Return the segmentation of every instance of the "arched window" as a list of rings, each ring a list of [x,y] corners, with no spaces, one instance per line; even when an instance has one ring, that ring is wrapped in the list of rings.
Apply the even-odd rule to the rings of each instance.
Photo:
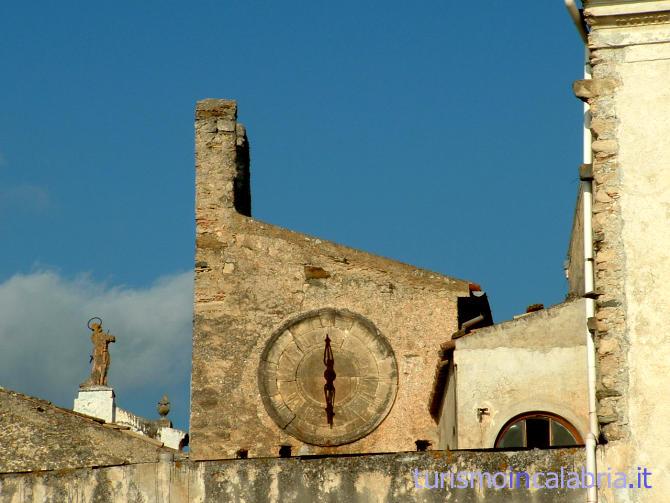
[[[559,446],[568,446],[583,445],[583,440],[576,428],[566,420],[554,414],[546,412],[530,412],[516,416],[506,423],[496,438],[495,448],[545,448]]]

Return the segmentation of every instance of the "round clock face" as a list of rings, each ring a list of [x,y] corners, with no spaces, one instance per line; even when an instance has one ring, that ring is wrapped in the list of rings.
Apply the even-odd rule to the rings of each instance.
[[[259,388],[267,412],[282,429],[303,442],[323,446],[335,446],[359,440],[376,428],[391,410],[397,390],[397,364],[391,347],[372,323],[360,316],[344,310],[322,309],[302,316],[283,325],[270,339],[262,355],[259,370]]]

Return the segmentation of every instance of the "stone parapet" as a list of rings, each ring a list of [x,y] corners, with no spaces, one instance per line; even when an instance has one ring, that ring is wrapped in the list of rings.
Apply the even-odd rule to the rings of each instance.
[[[452,452],[446,451],[412,452],[363,456],[343,456],[319,458],[264,459],[171,462],[169,457],[162,457],[160,462],[103,468],[0,476],[0,500],[9,503],[22,503],[27,500],[54,501],[104,501],[110,503],[125,503],[129,501],[174,502],[254,502],[259,501],[290,503],[325,501],[372,502],[378,503],[458,501],[462,503],[517,503],[535,501],[546,503],[570,503],[585,500],[585,489],[528,489],[524,487],[499,489],[479,487],[479,479],[472,477],[474,487],[450,489],[448,472],[497,473],[522,472],[581,472],[584,460],[583,449],[536,450],[511,452],[471,451]],[[426,477],[432,486],[437,473],[438,487],[434,489],[425,488]],[[439,488],[442,472],[446,487]]]
[[[139,416],[117,406],[113,388],[102,386],[93,386],[80,389],[78,396],[74,402],[74,412],[97,418],[108,424],[122,427],[160,442],[167,447],[178,450],[184,447],[188,441],[186,432],[171,427],[170,421],[166,420],[164,425],[161,420],[152,420]]]

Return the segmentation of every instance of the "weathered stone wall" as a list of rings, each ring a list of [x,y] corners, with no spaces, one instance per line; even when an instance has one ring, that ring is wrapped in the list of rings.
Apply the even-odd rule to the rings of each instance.
[[[243,215],[239,210],[239,201],[247,201],[248,188],[239,186],[248,183],[248,153],[240,132],[233,101],[209,100],[199,103],[196,112],[196,218],[197,222],[190,448],[194,459],[233,458],[239,450],[245,450],[250,457],[277,456],[281,445],[292,445],[293,454],[412,451],[418,438],[437,444],[437,429],[427,410],[434,367],[434,355],[441,341],[458,328],[457,296],[469,296],[468,283],[269,225]],[[398,387],[395,403],[388,416],[375,431],[358,441],[337,447],[318,447],[302,443],[287,434],[269,417],[259,395],[258,372],[261,355],[270,337],[283,324],[307,312],[324,308],[344,309],[359,314],[374,324],[392,347],[398,365]]]
[[[100,466],[157,461],[162,444],[134,433],[116,430],[102,424],[92,418],[54,406],[48,402],[0,388],[0,473],[11,472],[66,469],[87,466]]]
[[[376,503],[381,502],[440,502],[444,501],[509,503],[524,502],[562,503],[585,501],[584,491],[577,489],[507,489],[479,488],[475,479],[476,488],[456,489],[435,489],[417,488],[413,470],[418,469],[418,485],[425,485],[426,470],[430,485],[434,482],[434,472],[462,471],[491,473],[515,471],[540,472],[581,471],[583,464],[583,449],[561,449],[548,451],[488,452],[430,452],[308,459],[259,459],[191,462],[172,462],[166,458],[161,462],[129,465],[105,468],[7,475],[0,475],[0,499],[5,503],[84,501],[106,503],[130,503],[279,502],[283,503],[328,502]]]
[[[588,101],[590,106],[593,159],[593,223],[595,288],[600,295],[596,303],[596,316],[598,321],[596,337],[599,353],[599,381],[598,385],[599,407],[598,413],[602,431],[607,439],[616,440],[626,436],[621,426],[626,423],[626,399],[628,379],[622,364],[628,347],[624,323],[624,280],[622,231],[623,223],[620,212],[621,173],[618,161],[618,146],[615,131],[618,120],[614,105],[614,91],[621,82],[611,59],[617,59],[616,48],[592,49],[591,58],[593,79],[575,83],[575,92],[579,97]]]
[[[659,501],[658,495],[670,493],[670,456],[668,452],[670,402],[665,397],[669,385],[670,339],[667,299],[670,293],[670,142],[670,35],[670,12],[666,1],[643,2],[587,2],[586,17],[592,28],[589,38],[594,81],[577,86],[577,93],[591,105],[592,114],[594,191],[594,239],[596,246],[596,289],[601,294],[597,301],[597,344],[599,369],[598,414],[602,429],[601,465],[616,467],[629,465],[646,466],[655,474],[655,490],[636,494],[633,501]],[[630,501],[622,495],[602,493],[606,501]]]
[[[455,381],[455,402],[444,400],[440,428],[443,435],[456,429],[458,449],[474,449],[493,448],[501,428],[512,418],[523,413],[535,411],[551,412],[563,417],[572,423],[584,438],[588,430],[588,409],[586,375],[584,300],[580,299],[528,314],[520,318],[477,330],[456,340],[456,347],[453,353],[455,376],[450,374],[450,380]],[[489,409],[480,418],[477,412],[479,408]],[[447,438],[440,439],[440,447],[446,446]],[[454,406],[457,412],[454,419],[451,410]]]

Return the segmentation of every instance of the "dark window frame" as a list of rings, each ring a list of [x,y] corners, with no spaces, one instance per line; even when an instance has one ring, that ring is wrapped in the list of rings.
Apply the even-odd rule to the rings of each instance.
[[[554,413],[543,411],[532,411],[519,414],[507,421],[498,434],[494,444],[494,448],[498,449],[502,440],[511,427],[519,423],[528,419],[543,419],[556,422],[565,428],[572,435],[576,442],[575,446],[584,446],[584,441],[578,430],[568,421],[564,418]],[[527,444],[527,434],[525,422],[523,426],[524,443]],[[550,444],[552,443],[552,429],[550,422],[549,426]],[[523,446],[518,448],[526,449],[527,447]]]

